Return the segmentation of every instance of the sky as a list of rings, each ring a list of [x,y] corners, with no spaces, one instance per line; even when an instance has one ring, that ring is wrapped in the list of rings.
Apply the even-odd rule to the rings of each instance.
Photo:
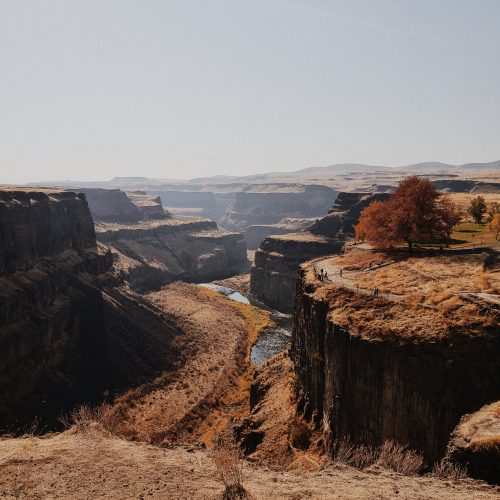
[[[189,178],[212,175],[242,175],[272,171],[284,171],[344,162],[394,166],[426,161],[458,163],[500,160],[500,0],[9,0],[0,0],[0,183],[45,180],[105,180],[117,176],[143,176],[165,178]]]

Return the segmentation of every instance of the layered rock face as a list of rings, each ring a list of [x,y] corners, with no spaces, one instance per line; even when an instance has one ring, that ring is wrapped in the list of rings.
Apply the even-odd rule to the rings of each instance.
[[[135,223],[141,220],[151,220],[168,218],[171,215],[163,209],[159,196],[149,195],[142,191],[136,191],[127,193],[119,189],[107,189],[89,188],[77,190],[84,194],[87,200],[94,221],[107,222]]]
[[[356,443],[378,446],[386,440],[397,441],[421,452],[430,465],[445,454],[450,434],[463,414],[476,410],[486,403],[498,399],[500,392],[500,340],[491,327],[481,336],[467,336],[467,332],[458,332],[454,335],[425,339],[425,310],[422,317],[422,340],[398,338],[391,335],[382,338],[358,332],[337,324],[327,295],[321,292],[310,264],[304,264],[298,273],[292,353],[297,383],[298,412],[324,432],[333,451],[335,440],[348,438]],[[353,292],[338,288],[336,293],[345,294],[345,305],[354,298]],[[368,314],[374,314],[369,301],[362,299]]]
[[[283,219],[279,223],[273,224],[258,224],[247,227],[245,231],[245,237],[247,248],[252,250],[257,249],[266,237],[273,235],[279,235],[299,232],[304,230],[313,224],[317,220],[313,218],[290,218],[288,217]]]
[[[231,211],[219,220],[220,225],[228,230],[243,231],[250,226],[257,225],[278,223],[281,219],[288,217],[294,218],[319,217],[328,211],[338,192],[328,187],[317,185],[285,185],[281,187],[277,184],[273,191],[269,185],[268,192],[256,192],[259,186],[254,186],[252,191],[237,192]]]
[[[255,255],[255,262],[251,269],[251,293],[255,298],[272,307],[284,312],[292,312],[294,305],[297,270],[300,263],[316,257],[339,252],[346,240],[354,235],[354,225],[358,222],[361,211],[373,201],[387,198],[388,194],[352,193],[339,193],[328,216],[322,218],[300,233],[293,233],[282,235],[275,235],[265,238]]]
[[[173,340],[180,333],[174,323],[148,303],[120,285],[113,273],[113,258],[108,248],[96,242],[93,221],[84,195],[51,190],[31,191],[4,190],[0,191],[0,396],[0,429],[16,431],[36,417],[51,428],[61,413],[78,403],[99,401],[104,391],[115,392],[142,382],[174,365],[176,350]]]
[[[296,276],[299,264],[308,259],[341,251],[342,243],[331,238],[304,232],[269,237],[265,239],[255,254],[254,264],[251,269],[250,290],[252,296],[267,305],[279,311],[292,313],[294,305]]]
[[[500,401],[485,406],[475,413],[464,415],[452,435],[447,452],[447,459],[458,464],[467,470],[472,477],[485,480],[500,485]]]
[[[84,196],[80,197],[74,194],[60,191],[47,193],[41,192],[9,191],[0,191],[0,275],[17,271],[29,270],[40,259],[67,250],[82,250],[95,247],[95,237],[94,226]]]
[[[84,196],[66,192],[38,192],[0,191],[0,198],[0,379],[0,391],[2,398],[0,413],[0,427],[36,414],[41,415],[71,404],[76,393],[84,397],[94,397],[101,387],[99,379],[103,372],[104,345],[100,340],[104,335],[104,326],[100,319],[102,308],[101,294],[94,284],[96,276],[106,272],[111,266],[111,254],[106,250],[97,248],[93,222]]]
[[[230,233],[219,228],[215,222],[201,219],[185,218],[173,218],[160,221],[151,221],[128,225],[120,224],[97,224],[97,239],[113,248],[117,257],[116,266],[135,287],[141,290],[156,289],[165,284],[177,280],[181,280],[198,282],[224,278],[242,271],[247,267],[246,246],[242,235],[238,233]]]

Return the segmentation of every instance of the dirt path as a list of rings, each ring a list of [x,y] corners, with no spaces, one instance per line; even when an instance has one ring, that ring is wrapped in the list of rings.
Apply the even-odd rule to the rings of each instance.
[[[343,287],[361,294],[372,296],[376,293],[374,289],[361,288],[352,283],[352,278],[361,273],[370,272],[392,264],[394,263],[391,262],[380,265],[376,265],[365,270],[361,271],[344,270],[340,265],[335,264],[330,258],[315,261],[313,265],[317,276],[319,275],[321,270],[326,271],[328,277],[323,279],[325,283],[331,283],[339,285]],[[385,292],[378,292],[378,296],[386,298],[393,301],[400,301],[404,299],[404,296]]]
[[[33,500],[60,499],[82,500],[95,499],[210,499],[221,498],[223,487],[208,452],[204,451],[189,452],[183,448],[163,449],[142,443],[134,443],[107,436],[96,431],[80,434],[71,431],[46,438],[6,439],[0,440],[0,498],[8,500],[20,499]],[[473,498],[477,500],[498,498],[500,490],[472,480],[441,480],[430,477],[408,477],[381,469],[365,472],[343,466],[330,466],[316,473],[277,472],[245,462],[243,469],[243,484],[254,500],[281,499],[386,499],[391,498],[414,499],[442,499]]]

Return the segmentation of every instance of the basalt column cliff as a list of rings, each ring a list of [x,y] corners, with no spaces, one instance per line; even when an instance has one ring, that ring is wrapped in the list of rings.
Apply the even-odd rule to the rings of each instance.
[[[410,276],[417,276],[421,269],[421,258],[389,257],[359,251],[359,256],[348,255],[316,260],[302,265],[298,276],[292,353],[297,383],[298,412],[324,432],[333,454],[340,439],[350,439],[353,443],[378,446],[386,440],[393,440],[423,453],[427,463],[431,464],[444,456],[450,435],[462,416],[500,399],[500,339],[498,335],[499,310],[479,284],[474,284],[476,268],[486,273],[496,260],[495,253],[425,257],[427,277],[420,276],[414,290],[410,284]],[[392,273],[400,279],[401,288],[386,289]],[[318,281],[317,267],[326,268],[332,280]],[[463,291],[463,279],[471,286],[466,295]],[[374,286],[380,286],[380,296],[374,296],[372,292]],[[494,273],[490,273],[491,280],[487,286],[494,287]],[[344,270],[341,278],[339,268]]]
[[[38,192],[4,191],[0,192],[0,338],[0,391],[2,403],[0,407],[0,426],[26,420],[35,415],[40,415],[72,404],[74,398],[92,398],[101,390],[105,356],[103,310],[101,293],[95,285],[96,279],[111,267],[111,256],[107,249],[97,248],[93,222],[84,196],[69,192],[52,191]]]
[[[5,188],[0,191],[0,404],[0,430],[17,431],[36,417],[44,425],[53,426],[61,414],[80,402],[101,402],[104,392],[111,394],[141,383],[155,375],[171,368],[178,358],[173,339],[180,333],[174,322],[159,310],[120,282],[120,275],[113,267],[113,257],[108,248],[97,242],[92,218],[84,194],[54,190],[21,191]]]

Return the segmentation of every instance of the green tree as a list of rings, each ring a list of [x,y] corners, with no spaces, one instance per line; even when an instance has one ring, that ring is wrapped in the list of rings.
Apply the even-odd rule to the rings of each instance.
[[[467,209],[468,214],[472,217],[477,224],[481,223],[483,216],[487,209],[485,200],[482,196],[478,196],[472,199]]]

